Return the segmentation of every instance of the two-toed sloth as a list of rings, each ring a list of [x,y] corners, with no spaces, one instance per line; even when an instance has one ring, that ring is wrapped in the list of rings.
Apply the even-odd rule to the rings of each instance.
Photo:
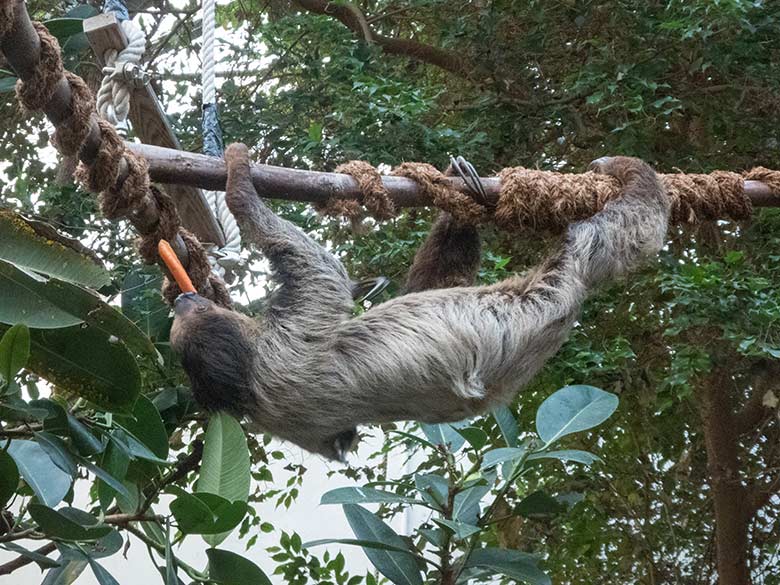
[[[329,458],[342,459],[356,439],[356,424],[411,420],[435,423],[460,420],[511,400],[565,341],[587,294],[601,283],[624,273],[661,250],[667,228],[669,203],[655,172],[641,160],[623,157],[597,159],[591,168],[616,177],[623,186],[622,197],[611,201],[595,216],[569,225],[562,247],[526,276],[514,276],[491,286],[471,286],[479,263],[479,238],[474,227],[458,225],[450,216],[442,213],[416,257],[407,285],[408,293],[353,317],[353,284],[340,261],[295,226],[275,214],[257,194],[250,179],[247,147],[235,144],[227,148],[227,202],[240,227],[243,240],[257,244],[270,261],[278,285],[259,319],[226,310],[197,295],[182,295],[176,302],[171,342],[181,357],[197,400],[207,410],[223,410],[252,420],[258,428]]]

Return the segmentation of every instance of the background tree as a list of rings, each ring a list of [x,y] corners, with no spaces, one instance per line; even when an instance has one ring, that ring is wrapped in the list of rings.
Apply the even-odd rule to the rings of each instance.
[[[220,112],[226,139],[251,144],[258,162],[330,170],[351,157],[393,165],[405,160],[424,160],[444,167],[450,154],[462,154],[486,174],[511,164],[571,171],[606,153],[638,155],[665,172],[780,166],[780,5],[762,1],[612,2],[441,2],[437,0],[346,2],[241,0],[220,6],[219,21],[233,35],[222,44]],[[780,213],[764,209],[747,224],[720,223],[673,229],[660,265],[604,291],[590,303],[567,345],[517,401],[518,442],[508,443],[495,416],[475,422],[462,447],[451,430],[428,429],[427,443],[393,432],[370,464],[342,471],[358,483],[393,481],[387,489],[399,498],[425,498],[446,522],[454,520],[436,494],[456,495],[470,479],[468,462],[480,468],[492,448],[516,448],[533,435],[537,407],[557,389],[568,384],[591,384],[620,395],[620,409],[598,432],[567,439],[566,447],[598,450],[603,460],[588,470],[567,462],[564,474],[542,465],[503,470],[510,486],[484,495],[494,521],[479,527],[478,545],[541,555],[543,569],[558,583],[620,582],[743,585],[780,583],[778,503],[780,448],[777,412],[780,302]],[[80,262],[80,272],[51,276],[96,288],[107,298],[121,298],[125,316],[140,325],[140,335],[101,303],[112,325],[80,328],[95,307],[81,297],[64,307],[62,288],[38,291],[49,304],[41,314],[82,333],[83,376],[55,381],[57,401],[36,402],[36,373],[56,369],[52,361],[36,362],[36,347],[57,347],[57,328],[45,335],[30,325],[31,358],[18,376],[27,331],[22,326],[6,334],[0,352],[5,389],[1,436],[79,467],[88,463],[110,475],[95,488],[112,526],[132,530],[161,547],[161,558],[175,563],[163,531],[152,537],[130,522],[109,482],[120,478],[153,507],[161,490],[191,483],[205,427],[166,348],[168,319],[155,294],[155,276],[137,266],[127,227],[101,221],[89,196],[55,182],[54,169],[38,157],[48,139],[42,125],[22,119],[9,92],[2,106],[0,155],[10,180],[3,190],[4,206],[36,215],[87,243],[109,273]],[[144,3],[139,16],[152,40],[150,67],[187,149],[199,150],[199,102],[194,90],[200,21],[196,3]],[[336,220],[323,220],[297,205],[279,204],[280,212],[334,245],[355,276],[386,274],[398,283],[428,226],[429,213],[414,210],[363,235],[352,235]],[[489,230],[481,280],[488,283],[534,263],[548,242]],[[347,582],[341,570],[305,551],[294,535],[280,535],[275,567],[289,582]],[[101,410],[64,392],[92,388],[93,398],[108,389],[94,385],[106,372],[91,367],[105,358],[124,365],[106,387],[150,395],[136,403],[135,419],[104,414],[124,404],[104,403]],[[417,445],[424,460],[415,476],[444,476],[446,488],[388,475],[379,462],[386,454]],[[472,539],[445,523],[421,527],[449,539],[426,544],[449,553],[423,574],[442,581]],[[21,278],[19,258],[0,275],[0,323],[18,322]],[[179,531],[202,505],[222,519],[238,508],[236,492],[221,500],[195,502],[182,491],[179,516],[171,513]],[[61,520],[33,507],[22,526],[10,517],[3,542],[21,530],[41,531],[62,544]],[[86,76],[96,67],[81,37],[60,24],[68,65]],[[35,2],[29,7],[40,19],[89,14],[75,3]],[[268,477],[266,444],[261,438],[248,444],[254,477]],[[249,501],[274,497],[290,505],[297,494],[295,483],[274,493],[251,493]],[[60,551],[71,566],[97,563],[94,549],[86,557]],[[181,459],[174,468],[154,468],[171,445]],[[28,248],[35,239],[10,214],[4,216]],[[19,470],[28,485],[3,492],[29,502],[32,477]],[[249,515],[241,527],[247,535],[267,527]],[[385,501],[380,516],[393,515],[409,502]],[[119,355],[110,342],[112,334],[134,349]],[[90,521],[71,512],[68,520],[93,531]],[[209,433],[226,433],[241,443],[227,421]],[[264,275],[255,269],[236,291]],[[143,526],[160,524],[143,509]],[[372,554],[407,554],[368,546]]]

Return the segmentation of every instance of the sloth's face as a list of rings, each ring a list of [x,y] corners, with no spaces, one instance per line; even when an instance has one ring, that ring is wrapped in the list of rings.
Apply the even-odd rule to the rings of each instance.
[[[193,313],[204,313],[216,306],[213,302],[195,293],[181,293],[174,302],[174,310],[176,318],[189,316]]]

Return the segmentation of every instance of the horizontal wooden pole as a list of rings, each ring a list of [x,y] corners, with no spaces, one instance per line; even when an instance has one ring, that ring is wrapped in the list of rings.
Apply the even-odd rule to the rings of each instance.
[[[253,183],[259,194],[263,197],[306,202],[324,202],[333,197],[348,199],[360,199],[361,193],[355,180],[346,174],[300,170],[260,164],[252,164],[251,172]],[[184,184],[211,190],[224,190],[226,182],[226,165],[222,159],[200,154],[135,143],[127,143],[128,149],[145,157],[148,162],[152,180],[163,183]],[[430,200],[420,192],[415,181],[403,177],[383,176],[382,180],[397,207],[414,207],[431,205]],[[755,207],[780,207],[780,197],[772,193],[769,187],[762,182],[747,180],[745,184],[745,191]],[[496,177],[481,178],[490,202],[497,201],[500,189],[500,180]],[[459,191],[467,193],[469,189],[460,178],[450,178],[451,185]]]

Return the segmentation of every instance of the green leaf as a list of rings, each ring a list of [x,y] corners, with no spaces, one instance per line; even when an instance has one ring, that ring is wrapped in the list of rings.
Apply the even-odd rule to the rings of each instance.
[[[11,75],[7,76],[0,77],[0,94],[5,93],[10,93],[15,91],[16,83],[19,79],[17,77]]]
[[[476,451],[480,451],[487,443],[489,438],[487,434],[481,429],[477,427],[466,427],[461,429],[455,429]]]
[[[556,515],[565,509],[565,505],[560,502],[543,491],[536,491],[527,496],[518,504],[516,512],[524,517],[533,518],[544,518]]]
[[[101,468],[112,477],[120,481],[124,480],[126,476],[129,464],[129,453],[117,445],[115,441],[110,440],[107,445],[102,457],[101,464]],[[117,492],[109,483],[102,480],[98,482],[98,498],[102,509],[106,512]],[[125,489],[128,493],[127,500],[132,497],[124,484],[122,484]]]
[[[97,540],[109,534],[113,530],[110,526],[103,524],[96,518],[80,510],[73,508],[63,508],[58,510],[39,504],[30,504],[28,512],[43,533],[50,537],[68,541],[86,541]]]
[[[435,508],[441,510],[448,504],[449,484],[446,478],[435,474],[417,474],[415,477],[415,485],[425,501]]]
[[[307,542],[302,545],[302,548],[307,549],[322,545],[333,544],[338,544],[351,545],[380,550],[399,552],[408,555],[410,551],[407,546],[398,547],[381,542],[357,539],[320,539],[313,541]]]
[[[434,522],[442,526],[454,535],[457,540],[463,540],[481,531],[480,527],[462,522],[454,521],[441,518],[434,518]]]
[[[453,508],[452,517],[456,520],[468,524],[476,524],[480,510],[480,503],[482,499],[490,490],[490,486],[486,485],[477,485],[456,494],[453,500]]]
[[[114,477],[101,468],[95,465],[83,457],[79,457],[79,462],[83,466],[100,480],[111,488],[120,495],[126,498],[130,498],[131,494],[119,479]]]
[[[508,461],[515,461],[520,460],[526,453],[526,448],[496,448],[484,454],[483,460],[481,468],[483,470],[491,468]]]
[[[30,440],[12,440],[7,452],[14,460],[21,476],[34,492],[40,501],[49,506],[53,506],[59,503],[69,491],[72,481],[72,477],[57,466],[38,443]]]
[[[29,330],[24,324],[18,324],[7,330],[0,340],[0,379],[4,380],[9,383],[14,379],[16,375],[26,364],[30,354],[30,335]]]
[[[122,343],[113,342],[100,332],[92,328],[74,328],[31,331],[31,356],[27,367],[53,384],[67,389],[109,411],[128,411],[140,391],[141,377],[137,362]]]
[[[56,18],[45,21],[44,23],[50,33],[56,37],[61,45],[70,37],[78,34],[82,34],[83,30],[83,19],[77,18]]]
[[[57,561],[60,566],[50,569],[41,583],[41,585],[70,585],[80,576],[88,564],[87,560],[67,560],[61,555]]]
[[[0,322],[10,324],[23,323],[34,329],[53,329],[85,323],[88,327],[101,331],[107,339],[111,339],[113,343],[124,344],[134,356],[141,356],[149,360],[159,360],[159,355],[152,342],[135,324],[114,307],[106,303],[94,293],[74,284],[52,278],[47,279],[19,269],[11,264],[0,260]]]
[[[154,463],[158,465],[171,465],[172,463],[164,459],[158,457],[145,445],[126,430],[117,425],[110,435],[111,440],[115,441],[116,445],[125,451],[131,459],[140,459]]]
[[[103,451],[104,447],[101,441],[90,431],[88,427],[68,412],[67,417],[69,433],[75,447],[83,455],[94,455]]]
[[[580,385],[563,387],[545,400],[539,408],[536,415],[536,423],[537,431],[542,440],[548,445],[569,434],[589,429],[600,424],[612,415],[617,408],[619,400],[615,395],[591,386]]]
[[[13,496],[18,488],[20,476],[17,466],[13,458],[5,450],[0,450],[0,510],[2,510]]]
[[[416,501],[416,499],[398,495],[394,493],[367,487],[343,487],[331,490],[322,495],[320,504],[340,504],[351,503],[355,504],[360,503],[411,503]]]
[[[75,477],[77,471],[77,467],[73,457],[65,442],[59,437],[47,431],[41,431],[34,434],[36,440],[51,459],[55,465],[70,476]]]
[[[16,214],[7,210],[0,210],[0,259],[21,268],[92,288],[98,289],[111,283],[111,279],[107,271],[93,260],[60,242],[40,234],[26,221]]]
[[[532,454],[527,458],[530,460],[547,459],[551,458],[566,462],[575,462],[590,465],[596,462],[601,462],[601,459],[597,456],[588,452],[580,450],[558,450],[554,451],[543,451]]]
[[[452,424],[429,424],[421,423],[420,427],[426,437],[432,444],[442,446],[448,446],[449,450],[454,453],[458,451],[463,445],[465,441],[464,437],[457,432],[456,425],[464,426],[468,422],[463,422]]]
[[[482,548],[472,552],[465,566],[470,567],[480,567],[489,569],[495,572],[532,585],[551,585],[552,581],[545,573],[538,568],[538,560],[535,556],[518,551],[494,548]]]
[[[243,430],[235,418],[225,413],[217,413],[211,417],[205,436],[203,456],[197,488],[197,492],[206,492],[218,495],[230,501],[247,501],[250,488],[250,471],[249,454]]]
[[[231,502],[239,501],[244,502],[248,500],[251,478],[250,458],[245,436],[241,427],[236,419],[225,413],[217,413],[211,417],[205,436],[203,456],[197,488],[197,492],[206,492],[220,496]],[[209,545],[216,546],[227,537],[227,532],[203,537]]]
[[[518,445],[519,432],[517,423],[511,410],[504,405],[493,410],[492,414],[498,425],[507,446],[510,447],[517,447]]]
[[[171,326],[170,309],[163,300],[160,291],[163,279],[162,275],[157,267],[136,266],[129,271],[122,284],[121,302],[122,312],[131,320],[149,337],[156,340],[166,339]]]
[[[132,416],[123,416],[119,418],[123,427],[147,447],[156,456],[163,460],[167,458],[169,449],[167,432],[159,412],[150,399],[140,394],[133,408]]]
[[[18,554],[23,557],[34,561],[42,570],[48,568],[57,567],[61,565],[58,562],[38,552],[29,550],[13,542],[9,542],[7,543],[3,543],[0,547],[11,552]]]
[[[171,512],[176,519],[179,530],[186,534],[217,534],[228,533],[239,524],[244,517],[248,508],[247,503],[242,501],[231,502],[217,495],[203,492],[192,495],[180,489],[179,495],[170,505]]]
[[[209,578],[220,583],[227,585],[272,585],[270,580],[267,576],[257,565],[245,558],[233,552],[211,548],[207,550]]]
[[[422,585],[423,581],[414,555],[410,552],[383,551],[364,547],[363,549],[366,555],[379,572],[397,585]],[[370,512],[355,504],[345,504],[343,508],[347,519],[353,531],[358,539],[374,542],[382,542],[397,548],[407,548],[404,540],[399,536],[386,524]]]
[[[99,584],[100,585],[120,585],[118,581],[101,565],[97,561],[90,557],[88,557],[88,561],[94,575]]]

